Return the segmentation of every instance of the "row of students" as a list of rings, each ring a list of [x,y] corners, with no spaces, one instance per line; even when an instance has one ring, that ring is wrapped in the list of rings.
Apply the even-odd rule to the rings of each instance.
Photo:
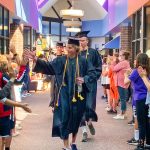
[[[147,55],[143,53],[141,53],[137,55],[136,61],[136,65],[134,69],[126,71],[125,75],[125,79],[124,81],[127,86],[130,82],[131,83],[133,91],[133,99],[135,102],[137,118],[138,127],[139,131],[139,136],[137,148],[134,149],[137,150],[150,150],[150,130],[149,111],[150,109],[148,104],[150,103],[149,93],[150,77],[150,70],[149,72],[150,67],[150,63],[149,59]],[[146,140],[146,144],[145,142]],[[135,137],[136,139],[136,136]]]
[[[13,105],[18,107],[22,107],[25,111],[30,112],[32,111],[28,108],[27,104],[22,104],[14,102],[13,102],[7,99],[14,99],[14,93],[13,88],[14,84],[10,81],[13,81],[15,84],[21,82],[21,81],[20,77],[23,76],[25,70],[23,64],[20,67],[19,73],[16,79],[15,80],[16,75],[14,71],[11,66],[11,60],[9,56],[7,58],[8,62],[2,62],[1,65],[1,76],[0,81],[2,84],[1,83],[1,88],[3,93],[2,93],[0,98],[1,98],[3,103],[0,103],[0,138],[1,136],[0,149],[3,150],[5,147],[5,150],[9,150],[10,148],[12,136],[12,130],[13,130],[15,126],[15,122],[14,117],[15,119],[14,112],[14,108],[13,108],[10,106],[7,105]],[[12,77],[15,79],[10,79]]]

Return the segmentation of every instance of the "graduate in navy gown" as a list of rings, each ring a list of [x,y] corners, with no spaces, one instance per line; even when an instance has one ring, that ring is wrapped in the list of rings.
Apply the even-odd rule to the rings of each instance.
[[[91,91],[87,92],[86,95],[87,99],[86,104],[86,112],[81,123],[83,135],[82,138],[82,142],[86,142],[87,140],[88,135],[87,133],[86,124],[87,124],[90,130],[90,133],[93,135],[95,135],[95,129],[92,123],[92,121],[98,122],[98,118],[96,112],[96,105],[97,87],[97,81],[99,78],[101,74],[102,70],[102,62],[101,57],[97,50],[93,49],[88,47],[88,39],[87,34],[88,36],[89,31],[83,31],[76,34],[76,35],[80,40],[80,45],[81,49],[80,52],[80,56],[82,56],[89,62],[94,66],[96,72],[97,78],[97,80],[94,80],[92,83],[92,87]]]
[[[49,75],[55,75],[59,89],[57,100],[55,104],[53,120],[52,135],[54,137],[59,137],[63,140],[64,144],[64,150],[68,150],[70,146],[69,143],[69,134],[72,134],[72,138],[71,147],[72,150],[77,150],[76,143],[75,145],[77,135],[81,120],[85,111],[86,101],[86,92],[90,91],[91,89],[91,84],[95,79],[96,81],[96,74],[95,70],[91,64],[86,59],[81,56],[78,55],[79,49],[79,40],[75,39],[70,39],[69,38],[67,47],[68,53],[68,55],[66,56],[59,57],[55,59],[51,62],[46,62],[42,60],[37,59],[34,53],[30,51],[25,51],[24,53],[24,57],[32,59],[34,59],[35,63],[34,71]],[[61,74],[61,79],[60,77]]]

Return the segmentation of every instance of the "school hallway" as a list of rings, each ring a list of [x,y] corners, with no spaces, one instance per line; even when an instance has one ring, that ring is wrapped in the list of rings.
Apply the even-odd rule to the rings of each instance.
[[[22,127],[24,128],[20,131],[20,135],[16,137],[14,137],[12,143],[11,150],[61,150],[63,146],[63,144],[59,138],[53,138],[51,137],[52,115],[53,115],[50,108],[48,107],[49,103],[49,91],[41,91],[43,92],[32,93],[32,95],[24,100],[22,101],[29,103],[31,106],[33,113],[28,115],[27,116],[22,122]],[[129,146],[126,142],[128,140],[133,136],[133,126],[128,126],[127,122],[131,119],[131,111],[132,110],[128,111],[128,119],[126,120],[114,120],[112,117],[115,115],[108,115],[105,109],[106,105],[107,107],[105,100],[101,100],[102,89],[100,85],[98,86],[97,107],[97,113],[99,117],[99,121],[97,123],[93,123],[96,129],[96,135],[92,137],[89,133],[89,141],[85,143],[80,142],[82,138],[82,134],[81,130],[79,131],[77,143],[79,150],[132,150],[136,147],[133,146]]]

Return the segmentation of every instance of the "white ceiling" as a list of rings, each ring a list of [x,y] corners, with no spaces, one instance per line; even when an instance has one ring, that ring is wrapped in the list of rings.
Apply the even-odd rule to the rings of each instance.
[[[84,16],[82,20],[98,20],[102,19],[106,16],[107,12],[105,10],[97,1],[98,0],[75,0],[74,8],[76,9],[80,9],[84,10],[85,15]],[[54,11],[53,11],[51,7],[53,6],[56,10],[58,13],[59,14],[60,14],[60,10],[64,9],[68,9],[69,7],[69,3],[68,5],[67,0],[49,0],[46,4],[40,11],[41,12],[43,16],[52,17],[58,18],[57,17],[57,16]]]

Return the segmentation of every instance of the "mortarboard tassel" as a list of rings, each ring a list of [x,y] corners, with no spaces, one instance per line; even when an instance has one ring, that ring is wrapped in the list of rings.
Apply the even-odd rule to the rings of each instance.
[[[66,86],[66,83],[64,82],[63,81],[62,86]]]
[[[74,96],[72,100],[73,103],[77,102],[76,98]]]
[[[84,98],[80,93],[78,93],[78,97],[79,97],[81,101],[85,99]]]

